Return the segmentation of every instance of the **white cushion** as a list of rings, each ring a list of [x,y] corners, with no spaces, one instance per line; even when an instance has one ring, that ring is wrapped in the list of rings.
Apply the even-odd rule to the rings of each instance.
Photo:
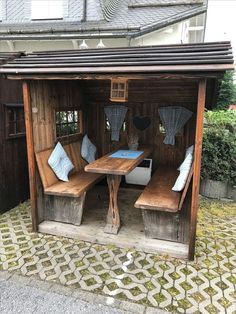
[[[193,158],[193,156],[190,152],[186,157],[182,164],[180,166],[178,170],[180,170],[180,173],[173,187],[172,188],[173,191],[179,191],[183,190],[184,187],[190,170]]]
[[[178,169],[179,171],[186,170],[190,170],[191,164],[192,164],[193,156],[190,152],[185,158],[184,160]]]
[[[194,145],[191,146],[186,149],[185,158],[189,153],[193,155]]]
[[[48,163],[58,178],[59,179],[66,182],[69,181],[68,176],[69,172],[74,168],[74,166],[68,157],[64,149],[60,143],[58,142],[50,156],[48,160]]]
[[[179,171],[183,168],[182,167],[183,163],[185,165],[184,168],[185,166],[187,165],[185,164],[190,162],[189,158],[191,157],[188,157],[187,162],[185,161],[188,155],[191,154],[191,155],[193,159],[193,153],[194,147],[193,145],[191,146],[186,149],[185,158],[181,165],[176,169]],[[191,161],[190,165],[191,167],[192,159]]]
[[[87,133],[83,138],[81,149],[81,154],[82,158],[83,158],[89,163],[95,161],[96,150],[97,150],[95,145],[91,142],[87,135]]]
[[[179,175],[173,187],[172,188],[173,191],[182,191],[185,185],[188,175],[189,171],[187,170],[182,170]]]

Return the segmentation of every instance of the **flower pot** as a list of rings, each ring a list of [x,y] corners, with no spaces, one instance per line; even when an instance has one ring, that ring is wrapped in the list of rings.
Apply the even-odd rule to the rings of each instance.
[[[136,143],[129,143],[128,146],[130,150],[137,150],[138,149],[138,145],[140,144]]]
[[[200,189],[200,193],[201,195],[206,197],[218,199],[222,198],[226,198],[228,195],[228,183],[226,182],[217,181],[206,179],[205,179],[201,181]]]
[[[230,198],[234,200],[235,202],[236,200],[236,186],[232,186],[231,184],[228,184],[228,198]]]

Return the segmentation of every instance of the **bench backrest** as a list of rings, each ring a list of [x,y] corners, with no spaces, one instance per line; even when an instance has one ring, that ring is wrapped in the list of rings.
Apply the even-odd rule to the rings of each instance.
[[[51,149],[44,150],[35,154],[39,172],[42,182],[44,190],[45,189],[51,186],[59,181],[59,180],[51,168],[48,163],[48,160],[53,150],[53,148],[49,148]],[[80,149],[81,151],[81,142],[73,142],[75,143],[68,144],[63,146],[68,156],[74,165],[76,167],[71,171],[70,175],[76,172],[77,171],[84,169],[84,166],[88,163],[82,159]]]

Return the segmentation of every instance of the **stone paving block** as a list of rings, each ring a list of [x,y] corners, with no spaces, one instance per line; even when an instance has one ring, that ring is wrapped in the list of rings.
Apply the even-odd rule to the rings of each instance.
[[[46,291],[52,290],[61,295],[71,296],[75,299],[81,299],[91,303],[120,307],[124,311],[132,313],[159,313],[164,310],[171,312],[196,314],[203,313],[218,313],[233,314],[235,310],[236,291],[236,206],[231,204],[225,209],[226,213],[217,214],[216,206],[222,207],[221,203],[204,202],[199,213],[199,223],[201,227],[198,231],[195,261],[189,262],[168,257],[117,247],[113,245],[108,246],[60,237],[31,232],[30,213],[30,208],[27,202],[0,216],[0,283],[4,280],[21,283],[25,286],[37,287]],[[130,201],[125,200],[128,205]]]

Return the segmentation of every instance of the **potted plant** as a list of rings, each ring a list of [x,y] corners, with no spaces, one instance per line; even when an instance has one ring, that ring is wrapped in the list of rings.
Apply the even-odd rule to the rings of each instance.
[[[221,198],[229,196],[230,192],[232,197],[235,192],[234,186],[236,185],[236,112],[232,111],[210,111],[205,114],[205,123],[203,141],[202,155],[201,182],[200,193],[205,196],[215,198]]]

